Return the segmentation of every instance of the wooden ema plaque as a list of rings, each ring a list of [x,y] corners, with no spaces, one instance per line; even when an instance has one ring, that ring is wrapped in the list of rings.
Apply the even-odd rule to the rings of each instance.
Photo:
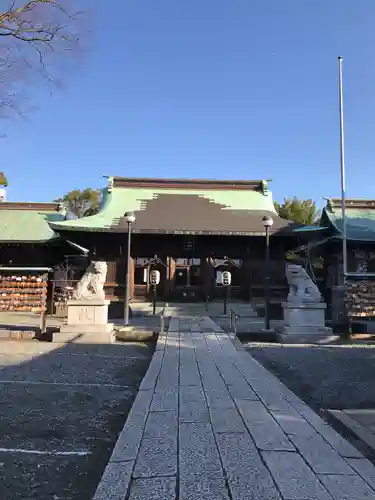
[[[22,312],[41,313],[46,310],[47,292],[47,280],[45,275],[37,273],[18,274],[14,273],[4,272],[0,268],[0,312]]]

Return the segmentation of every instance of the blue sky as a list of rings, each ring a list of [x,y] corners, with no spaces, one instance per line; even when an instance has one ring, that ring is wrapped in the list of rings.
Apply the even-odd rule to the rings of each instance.
[[[375,0],[113,0],[109,10],[107,2],[92,0],[87,8],[93,34],[88,39],[89,48],[81,70],[66,74],[64,90],[56,92],[51,96],[41,90],[34,96],[39,108],[27,121],[2,121],[1,127],[8,137],[0,141],[2,166],[9,178],[8,200],[48,201],[74,188],[100,187],[106,184],[101,175],[251,179],[272,178],[271,188],[276,199],[293,195],[320,200],[322,196],[340,196],[339,131],[337,78],[337,55],[344,56],[344,91],[347,185],[347,196],[374,198],[373,169],[375,157],[375,69],[373,49],[375,45]]]

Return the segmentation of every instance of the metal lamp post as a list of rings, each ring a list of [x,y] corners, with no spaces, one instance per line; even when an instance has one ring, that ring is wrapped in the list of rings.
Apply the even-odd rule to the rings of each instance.
[[[345,164],[345,154],[344,131],[343,95],[343,81],[342,68],[343,58],[338,56],[339,70],[339,100],[340,122],[340,142],[341,186],[341,201],[342,223],[342,244],[343,266],[343,283],[345,287],[347,282],[346,277],[347,279],[347,235],[346,212],[346,187]]]
[[[136,220],[135,216],[133,212],[127,212],[123,215],[128,227],[127,248],[126,274],[125,279],[125,284],[124,307],[124,326],[128,326],[129,322],[129,311],[130,289],[130,269],[131,247],[131,239],[132,225]]]
[[[264,216],[262,219],[263,226],[265,227],[266,234],[265,265],[264,288],[265,310],[265,329],[268,330],[270,329],[269,304],[269,282],[270,278],[269,274],[270,254],[270,229],[273,225],[273,221],[272,217],[268,216]]]

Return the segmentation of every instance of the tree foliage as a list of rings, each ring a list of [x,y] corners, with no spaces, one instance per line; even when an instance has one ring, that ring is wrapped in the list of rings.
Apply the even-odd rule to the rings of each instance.
[[[5,172],[0,172],[0,186],[6,187],[8,186],[8,182],[7,178],[4,173]]]
[[[79,39],[81,13],[74,9],[70,2],[76,2],[80,0],[1,0],[0,4],[0,117],[8,117],[17,114],[22,114],[27,110],[28,92],[30,86],[35,85],[39,86],[42,80],[51,83],[58,83],[58,77],[59,71],[57,67],[77,46]]]
[[[69,213],[74,216],[80,218],[86,216],[93,215],[98,212],[100,204],[101,198],[101,191],[96,189],[88,188],[82,190],[73,190],[68,193],[61,198],[60,198],[55,201],[63,203],[66,207]]]
[[[316,206],[316,202],[310,199],[308,200],[300,200],[296,197],[291,198],[286,198],[282,204],[275,202],[275,208],[280,217],[293,221],[297,223],[311,225],[316,223],[319,217],[320,213]]]

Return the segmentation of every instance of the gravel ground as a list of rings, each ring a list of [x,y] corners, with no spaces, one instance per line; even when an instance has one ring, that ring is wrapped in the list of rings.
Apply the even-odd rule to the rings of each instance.
[[[251,355],[276,375],[292,390],[302,399],[317,410],[326,409],[338,409],[375,408],[375,347],[355,347],[351,346],[339,347],[292,347],[275,345],[264,347],[259,344],[244,344]]]
[[[273,373],[289,388],[324,418],[334,427],[354,444],[375,463],[374,453],[357,440],[358,439],[339,422],[324,411],[330,409],[375,409],[375,346],[306,347],[294,347],[271,344],[244,343],[245,348],[252,356]]]
[[[119,432],[122,428],[141,380],[148,367],[154,347],[142,344],[86,345],[71,344],[63,347],[44,343],[2,341],[0,346],[0,496],[2,500],[30,499],[47,500],[88,500],[92,498]]]

